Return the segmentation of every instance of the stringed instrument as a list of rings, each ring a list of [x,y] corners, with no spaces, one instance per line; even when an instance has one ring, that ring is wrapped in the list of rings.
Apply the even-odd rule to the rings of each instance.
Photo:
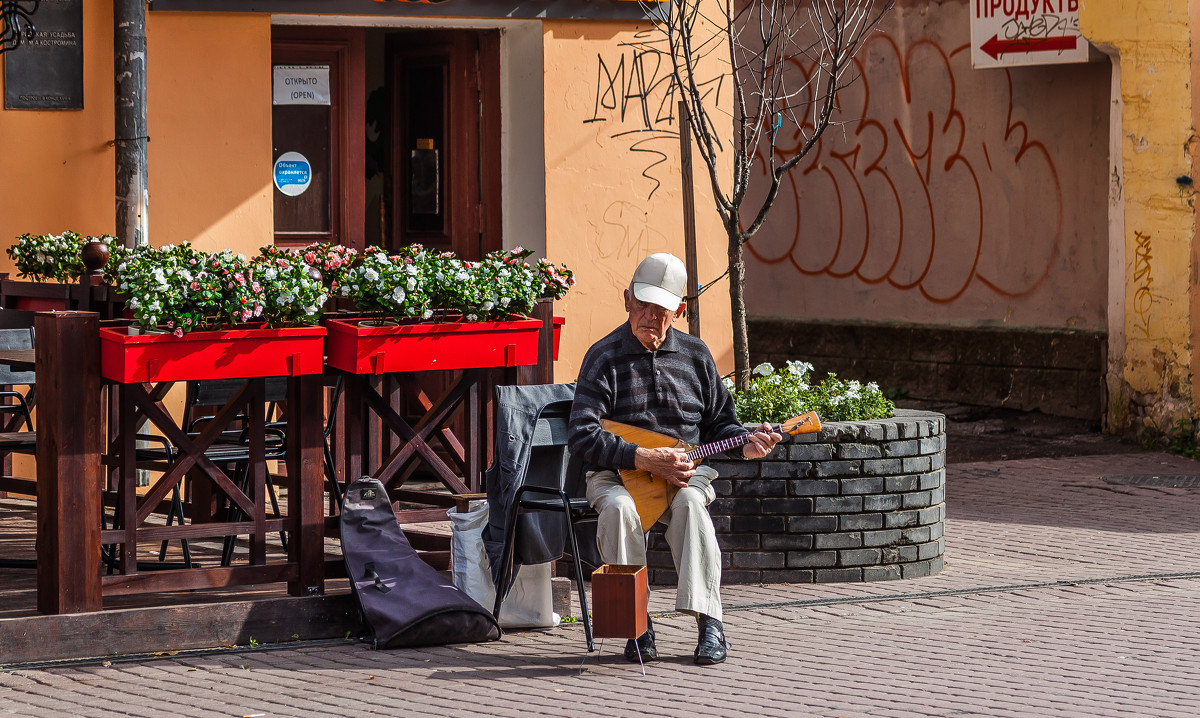
[[[654,431],[609,420],[600,420],[603,429],[628,442],[644,448],[674,447],[684,450],[689,460],[697,463],[702,459],[715,454],[741,447],[750,442],[748,435],[726,439],[695,446]],[[644,531],[648,530],[665,513],[679,488],[665,479],[644,470],[633,469],[619,472],[625,487],[633,499]],[[808,412],[772,427],[774,432],[786,435],[817,432],[821,430],[821,424],[816,412]]]

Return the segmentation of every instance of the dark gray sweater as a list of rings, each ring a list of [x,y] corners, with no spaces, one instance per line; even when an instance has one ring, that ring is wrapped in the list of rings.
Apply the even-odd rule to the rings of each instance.
[[[662,433],[694,445],[747,434],[747,430],[737,421],[732,397],[722,383],[710,351],[701,339],[671,328],[658,351],[650,352],[634,336],[628,323],[624,323],[589,349],[581,366],[569,424],[568,442],[571,452],[585,462],[585,470],[604,468],[616,470],[633,469],[636,446],[602,430],[600,419],[609,419]]]

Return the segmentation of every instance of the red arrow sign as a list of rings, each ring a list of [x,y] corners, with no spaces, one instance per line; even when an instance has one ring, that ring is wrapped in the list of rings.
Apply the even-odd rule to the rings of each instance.
[[[980,47],[984,52],[997,61],[1002,54],[1060,51],[1076,49],[1078,36],[1065,36],[1038,38],[1021,38],[1009,40],[1000,40],[994,35]]]

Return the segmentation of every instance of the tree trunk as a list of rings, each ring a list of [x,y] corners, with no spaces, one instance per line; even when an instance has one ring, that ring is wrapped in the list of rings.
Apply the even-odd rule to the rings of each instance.
[[[734,225],[726,228],[728,237],[729,286],[731,305],[731,319],[733,331],[733,345],[735,365],[735,384],[740,391],[748,388],[750,375],[748,348],[748,335],[744,294],[745,266],[743,256],[743,244],[741,231]]]

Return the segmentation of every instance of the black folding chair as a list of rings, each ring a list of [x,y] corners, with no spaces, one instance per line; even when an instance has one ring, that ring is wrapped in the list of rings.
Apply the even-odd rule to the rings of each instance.
[[[498,619],[511,582],[515,553],[522,525],[521,516],[541,512],[557,512],[566,518],[567,547],[572,558],[575,578],[588,651],[595,651],[584,579],[583,561],[577,536],[579,524],[597,521],[598,515],[584,497],[568,495],[579,487],[579,464],[571,458],[567,445],[567,427],[570,405],[569,401],[547,405],[541,412],[533,429],[528,460],[523,475],[517,477],[517,487],[512,499],[505,524],[504,540],[493,615]],[[497,406],[508,398],[519,395],[525,387],[497,387]],[[503,439],[497,430],[497,443]]]

